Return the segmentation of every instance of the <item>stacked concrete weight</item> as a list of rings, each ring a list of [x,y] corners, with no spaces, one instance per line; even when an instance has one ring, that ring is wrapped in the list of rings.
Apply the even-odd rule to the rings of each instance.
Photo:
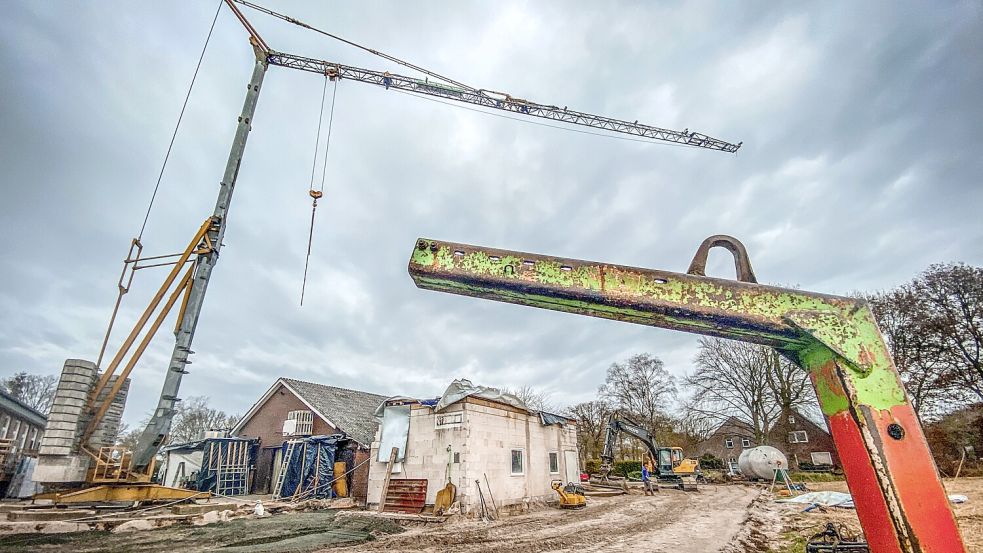
[[[34,472],[33,480],[43,483],[62,483],[83,481],[88,464],[88,458],[79,454],[80,436],[83,426],[83,415],[90,391],[96,383],[98,372],[95,364],[84,360],[70,359],[65,362],[60,380],[57,386],[45,430],[39,446],[38,464]]]
[[[84,360],[70,359],[65,362],[48,417],[46,428],[39,447],[39,455],[70,455],[79,453],[79,439],[83,424],[83,412],[88,401],[88,396],[96,381],[98,372],[95,364]]]
[[[126,379],[110,405],[98,427],[89,440],[90,447],[95,451],[102,447],[108,447],[115,444],[124,409],[130,383],[130,379]],[[106,386],[97,397],[97,404],[103,401],[108,393],[118,380],[118,375],[113,375]]]

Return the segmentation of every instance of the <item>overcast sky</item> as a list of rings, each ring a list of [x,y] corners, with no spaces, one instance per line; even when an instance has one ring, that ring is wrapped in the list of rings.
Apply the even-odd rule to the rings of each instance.
[[[182,396],[205,395],[226,412],[244,413],[279,375],[384,394],[435,396],[455,377],[494,386],[541,387],[559,406],[593,398],[609,364],[640,352],[656,354],[677,377],[691,371],[697,337],[680,333],[417,290],[405,270],[417,236],[683,272],[702,239],[722,232],[744,240],[759,280],[837,294],[890,288],[937,262],[983,263],[983,102],[983,10],[978,2],[895,4],[664,3],[522,2],[333,3],[277,1],[279,11],[464,82],[531,100],[744,142],[737,154],[610,139],[506,120],[347,81],[339,83],[324,199],[319,206],[305,306],[298,306],[310,214],[310,174],[323,77],[277,67],[268,71],[238,180],[221,260],[209,287]],[[5,2],[0,24],[0,265],[0,376],[21,370],[57,374],[65,358],[95,359],[116,294],[116,281],[131,238],[136,236],[217,1],[184,2]],[[254,59],[243,30],[227,8],[222,9],[144,237],[145,256],[179,251],[212,209]],[[247,9],[247,14],[273,49],[410,75],[398,65]],[[134,372],[126,418],[134,424],[155,406],[173,341],[165,327]],[[117,345],[165,274],[159,269],[141,271],[124,303],[112,344]],[[713,253],[710,273],[732,277],[725,254]]]

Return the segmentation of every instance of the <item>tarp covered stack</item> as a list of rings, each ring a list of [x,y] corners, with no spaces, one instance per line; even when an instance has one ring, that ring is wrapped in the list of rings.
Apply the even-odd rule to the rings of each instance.
[[[354,459],[347,446],[350,441],[343,433],[327,436],[316,436],[285,442],[282,447],[282,482],[274,492],[275,498],[307,499],[312,498],[330,498],[336,496],[334,489],[335,479],[344,480],[344,474],[335,474],[335,463],[339,461],[345,462],[346,470],[353,470],[352,463]]]

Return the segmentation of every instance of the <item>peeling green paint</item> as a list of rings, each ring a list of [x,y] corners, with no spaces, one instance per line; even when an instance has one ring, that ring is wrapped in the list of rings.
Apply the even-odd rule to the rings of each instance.
[[[860,403],[882,410],[905,402],[904,392],[869,308],[859,300],[772,287],[751,285],[718,279],[553,258],[420,240],[412,254],[409,267],[420,287],[554,310],[730,338],[780,347],[799,360],[804,367],[815,373],[832,360],[854,375],[849,384]],[[824,412],[831,415],[846,408],[847,401],[825,377],[817,379],[817,391]],[[522,285],[522,291],[510,288],[509,280]],[[474,279],[492,279],[484,284],[474,283]]]
[[[443,246],[438,249],[436,257],[437,266],[443,269],[449,270],[454,268],[454,263],[453,254],[449,247]]]

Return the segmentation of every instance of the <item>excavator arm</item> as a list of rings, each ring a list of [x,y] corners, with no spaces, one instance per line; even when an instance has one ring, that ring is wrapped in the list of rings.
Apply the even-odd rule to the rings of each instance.
[[[625,433],[641,441],[645,446],[650,457],[656,464],[660,464],[659,450],[653,436],[641,426],[616,415],[611,415],[608,420],[603,450],[601,456],[603,462],[602,471],[606,475],[614,461],[614,448],[620,433]]]

